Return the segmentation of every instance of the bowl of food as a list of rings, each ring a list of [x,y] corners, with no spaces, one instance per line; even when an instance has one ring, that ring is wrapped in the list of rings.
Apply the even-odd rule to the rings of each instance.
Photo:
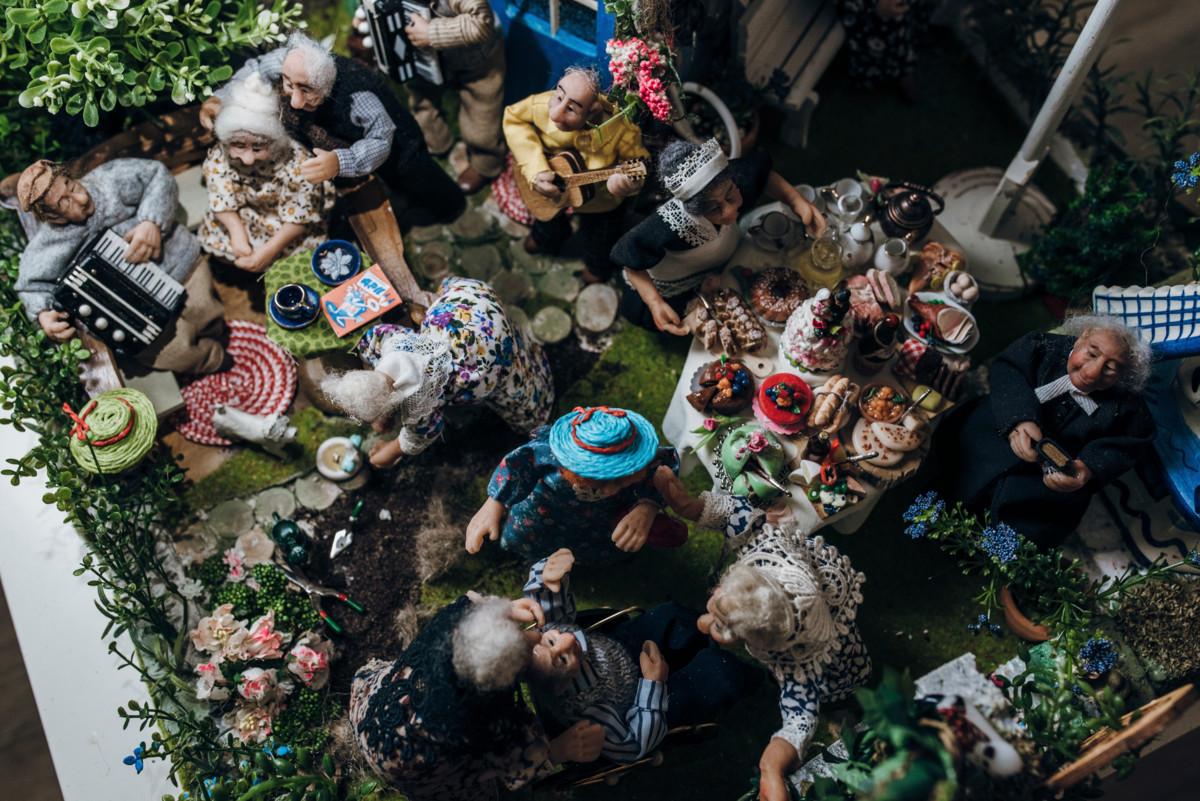
[[[361,267],[362,261],[358,248],[348,241],[334,239],[322,243],[314,250],[311,262],[312,271],[317,279],[327,286],[338,286],[356,274]]]
[[[888,384],[877,383],[867,385],[862,391],[859,400],[859,411],[864,418],[872,422],[894,423],[899,421],[910,401],[907,395],[899,389]]]

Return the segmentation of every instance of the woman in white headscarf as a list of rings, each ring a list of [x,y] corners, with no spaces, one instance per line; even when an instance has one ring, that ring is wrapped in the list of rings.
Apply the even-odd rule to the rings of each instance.
[[[668,145],[657,159],[660,180],[673,197],[628,232],[615,244],[610,255],[613,262],[623,266],[628,288],[621,301],[621,315],[638,326],[680,335],[689,333],[680,320],[686,303],[705,278],[722,269],[737,248],[739,237],[737,218],[744,205],[754,206],[761,194],[785,203],[800,218],[813,236],[819,236],[827,227],[823,216],[771,167],[770,157],[760,152],[729,161],[716,141],[711,139],[699,146],[679,140]]]
[[[327,217],[336,198],[331,182],[311,183],[301,176],[300,166],[312,153],[288,136],[281,120],[277,92],[255,73],[242,80],[232,82],[221,91],[223,101],[213,127],[218,141],[210,150],[202,168],[210,201],[198,233],[201,245],[208,252],[249,272],[262,273],[276,260],[300,249],[313,249],[325,239]]]
[[[390,466],[405,456],[421,453],[440,436],[444,426],[443,408],[451,405],[482,404],[497,413],[512,429],[526,434],[547,422],[554,404],[554,390],[549,366],[542,348],[509,319],[493,289],[485,282],[457,277],[446,278],[417,331],[390,324],[375,325],[359,343],[360,356],[374,369],[352,371],[326,377],[320,387],[330,401],[347,413],[382,430],[398,415],[400,428],[397,438],[374,447],[369,458],[376,467]]]

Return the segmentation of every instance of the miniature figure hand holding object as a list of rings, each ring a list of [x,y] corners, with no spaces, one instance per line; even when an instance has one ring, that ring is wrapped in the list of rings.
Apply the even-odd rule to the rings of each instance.
[[[1092,477],[1092,472],[1085,463],[1078,459],[1074,459],[1071,464],[1073,471],[1073,475],[1063,472],[1049,472],[1044,475],[1043,480],[1044,485],[1049,489],[1060,492],[1074,492],[1085,486]]]
[[[252,273],[262,273],[273,263],[276,255],[272,249],[264,246],[243,255],[238,256],[234,261],[235,266]]]
[[[429,34],[429,20],[418,14],[412,14],[405,26],[405,33],[410,43],[417,48],[430,48],[432,44]]]
[[[1009,432],[1008,440],[1013,453],[1021,460],[1031,463],[1037,461],[1036,443],[1043,439],[1043,434],[1038,424],[1032,421],[1025,421],[1018,424]]]
[[[610,176],[607,180],[606,185],[609,191],[614,197],[621,198],[633,196],[640,192],[642,185],[642,180],[620,173]]]
[[[474,554],[479,552],[483,544],[485,537],[493,542],[500,538],[501,525],[507,511],[503,504],[492,498],[488,498],[469,522],[466,533],[465,547],[468,552]]]
[[[135,264],[150,260],[157,260],[161,255],[161,230],[157,224],[147,220],[138,224],[125,235],[125,240],[130,243],[125,258],[131,263]]]
[[[644,501],[635,505],[619,522],[613,532],[612,539],[614,543],[621,551],[634,552],[640,551],[647,541],[653,521],[659,509],[651,502]]]
[[[47,309],[38,314],[37,319],[43,330],[50,339],[58,343],[66,342],[76,334],[75,328],[69,323],[69,317],[66,312],[52,309]]]
[[[398,439],[392,439],[378,443],[370,450],[369,458],[372,465],[377,468],[386,468],[394,465],[405,455]]]
[[[797,192],[790,204],[791,209],[802,221],[808,234],[813,238],[818,238],[824,233],[827,227],[827,222],[824,215],[812,204]]]
[[[558,200],[562,194],[562,190],[555,181],[556,175],[553,171],[546,170],[538,174],[535,179],[533,186],[536,191],[552,200]]]
[[[522,598],[511,601],[509,617],[517,623],[525,624],[534,623],[540,627],[546,624],[544,611],[538,602],[530,598]]]
[[[672,510],[685,519],[694,521],[698,520],[703,512],[704,504],[700,499],[692,497],[687,491],[682,482],[672,470],[665,466],[660,466],[656,471],[653,477],[655,488],[666,501]]]
[[[311,183],[316,184],[337,177],[340,167],[337,155],[331,151],[315,148],[313,157],[301,163],[300,168],[302,177]]]
[[[643,678],[651,681],[666,682],[669,672],[669,667],[657,645],[653,641],[647,640],[643,645],[639,658],[640,666]]]
[[[798,756],[795,748],[785,740],[774,736],[761,754],[759,766],[760,774],[759,801],[788,801],[789,797],[785,776]]]
[[[560,592],[563,579],[571,570],[576,559],[569,548],[561,548],[549,557],[543,567],[542,578],[543,586],[552,592]]]
[[[677,312],[660,296],[659,300],[651,306],[652,317],[656,326],[660,331],[678,336],[688,335],[690,331],[682,322]]]
[[[573,762],[586,763],[595,761],[600,756],[604,743],[604,729],[598,724],[588,721],[582,720],[577,722],[559,736],[550,742],[550,759],[556,763]]]

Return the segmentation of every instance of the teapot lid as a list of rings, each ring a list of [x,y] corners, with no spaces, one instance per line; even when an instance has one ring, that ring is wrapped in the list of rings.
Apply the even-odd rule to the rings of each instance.
[[[919,228],[930,222],[934,216],[931,204],[925,194],[910,190],[899,193],[888,205],[889,216],[899,225],[909,228]]]

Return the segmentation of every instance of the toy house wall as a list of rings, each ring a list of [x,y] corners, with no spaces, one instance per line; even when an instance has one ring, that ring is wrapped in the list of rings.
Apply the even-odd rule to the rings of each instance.
[[[594,66],[603,72],[607,71],[608,58],[605,52],[605,43],[614,35],[614,17],[603,10],[603,0],[598,0],[598,10],[594,11],[571,0],[559,0],[560,24],[556,35],[551,35],[549,0],[489,0],[505,31],[507,70],[505,86],[505,103],[513,103],[529,95],[549,89],[565,67],[573,65]]]

